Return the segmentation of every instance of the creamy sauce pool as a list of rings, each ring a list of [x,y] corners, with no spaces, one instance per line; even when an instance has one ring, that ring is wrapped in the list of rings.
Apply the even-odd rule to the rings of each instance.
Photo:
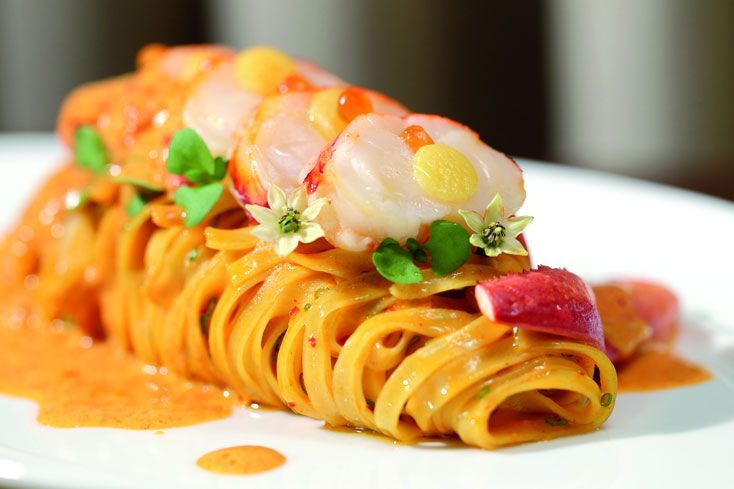
[[[16,328],[0,325],[0,393],[29,398],[39,403],[38,421],[43,424],[58,427],[74,427],[91,426],[136,429],[158,429],[195,424],[227,417],[232,413],[233,401],[225,392],[216,387],[186,380],[160,368],[145,364],[110,343],[103,342],[93,343],[91,339],[74,331],[56,331],[50,328]]]
[[[286,457],[276,450],[267,447],[259,446],[234,446],[210,452],[201,457],[197,460],[197,464],[200,468],[217,473],[235,475],[244,475],[260,473],[277,468],[285,463]]]

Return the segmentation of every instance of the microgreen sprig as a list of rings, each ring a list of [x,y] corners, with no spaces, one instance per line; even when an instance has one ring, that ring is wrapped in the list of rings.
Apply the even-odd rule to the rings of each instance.
[[[394,238],[385,238],[373,253],[372,260],[378,272],[384,277],[393,282],[402,284],[417,283],[423,280],[423,275],[416,263],[427,263],[430,254],[430,267],[437,276],[444,276],[456,270],[468,260],[471,250],[468,233],[459,224],[443,220],[437,220],[432,223],[429,230],[430,236],[427,242],[421,245],[415,238],[409,238],[406,243],[407,251]]]
[[[221,181],[226,174],[227,161],[221,157],[213,157],[206,144],[196,131],[190,128],[185,128],[176,132],[171,141],[166,165],[169,172],[175,174],[184,176],[190,184],[179,187],[174,194],[174,201],[185,210],[185,223],[187,227],[192,227],[201,223],[217,202],[223,193],[224,188]]]
[[[94,126],[89,125],[85,125],[78,128],[75,133],[74,153],[76,162],[82,167],[92,171],[98,174],[104,173],[108,162],[108,154],[104,142]]]

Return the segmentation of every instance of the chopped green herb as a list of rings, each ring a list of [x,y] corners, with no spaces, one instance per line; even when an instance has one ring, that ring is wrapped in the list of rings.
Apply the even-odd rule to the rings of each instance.
[[[420,270],[413,262],[413,256],[410,252],[403,249],[397,241],[391,238],[385,238],[373,253],[372,260],[378,272],[384,277],[393,282],[403,284],[417,283],[423,280],[423,276]]]
[[[199,256],[200,253],[198,248],[192,248],[186,255],[185,259],[187,263],[191,263],[195,261]]]
[[[556,427],[565,426],[568,422],[567,420],[555,414],[554,414],[547,416],[545,419],[545,423],[549,425],[550,426]]]
[[[490,392],[490,386],[486,386],[481,389],[480,389],[476,395],[476,399],[480,400],[487,396]]]
[[[611,393],[604,393],[601,397],[600,402],[601,406],[605,407],[609,407],[611,404],[613,400],[613,394]]]
[[[463,265],[468,259],[471,253],[471,246],[469,240],[469,235],[463,227],[456,223],[443,220],[437,220],[432,223],[430,227],[430,239],[425,243],[424,248],[429,251],[431,258],[431,267],[437,276],[444,276],[454,271]]]
[[[100,174],[104,172],[108,161],[107,150],[101,137],[95,128],[89,125],[78,127],[75,134],[75,144],[74,149],[76,162],[81,166],[96,173]]]
[[[199,317],[199,321],[201,333],[205,336],[208,337],[211,320],[215,309],[218,302],[218,298],[211,298],[206,304]]]
[[[329,288],[325,287],[321,287],[316,290],[315,291],[313,295],[314,299],[314,300],[318,300],[323,293],[329,290]]]
[[[312,305],[311,303],[306,303],[304,306],[304,311],[307,311],[311,309]]]

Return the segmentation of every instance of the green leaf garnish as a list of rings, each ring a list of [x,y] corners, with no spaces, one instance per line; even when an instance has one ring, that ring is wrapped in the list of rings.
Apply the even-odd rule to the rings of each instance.
[[[159,191],[152,191],[142,190],[135,193],[131,199],[128,203],[126,207],[126,211],[129,217],[135,217],[142,211],[146,204],[163,193]]]
[[[490,386],[486,386],[481,389],[480,389],[476,395],[476,399],[480,400],[485,397],[490,393]]]
[[[227,168],[227,160],[221,157],[214,158],[206,144],[196,131],[190,128],[185,128],[176,132],[171,141],[166,165],[169,172],[179,175],[183,175],[193,186],[186,185],[178,188],[174,196],[174,201],[183,208],[186,214],[185,223],[187,227],[193,227],[201,223],[214,206],[223,193],[223,185],[219,182],[225,177]]]
[[[471,246],[469,240],[469,235],[463,227],[456,223],[443,220],[437,220],[432,223],[430,227],[430,237],[423,247],[428,250],[431,256],[431,267],[437,276],[444,276],[454,271],[463,265],[468,259],[471,253]]]
[[[146,203],[145,199],[141,195],[136,193],[133,196],[128,203],[126,207],[126,211],[129,217],[134,217],[138,215],[143,209]]]
[[[406,243],[406,246],[413,256],[414,259],[420,263],[427,263],[428,259],[428,256],[422,246],[417,240],[413,238],[409,238]]]
[[[174,195],[174,201],[183,208],[186,214],[185,219],[185,223],[187,227],[192,227],[201,223],[217,202],[223,193],[224,188],[222,184],[218,182],[208,184],[196,187],[185,186],[179,187]]]
[[[385,238],[373,253],[372,260],[377,270],[382,276],[395,283],[404,284],[417,283],[423,280],[423,276],[420,270],[413,262],[413,255],[408,251],[402,248],[398,242],[391,238]]]
[[[169,149],[169,153],[166,163],[168,171],[174,174],[185,176],[191,183],[207,184],[223,178],[223,173],[219,178],[215,178],[221,171],[206,144],[196,131],[190,128],[185,128],[176,132],[171,141]]]
[[[100,174],[104,172],[108,161],[106,147],[101,137],[93,126],[86,125],[78,128],[75,134],[75,160],[81,166],[96,173]]]
[[[214,168],[213,179],[217,181],[221,180],[225,177],[227,170],[227,160],[220,156],[219,156],[214,159]]]

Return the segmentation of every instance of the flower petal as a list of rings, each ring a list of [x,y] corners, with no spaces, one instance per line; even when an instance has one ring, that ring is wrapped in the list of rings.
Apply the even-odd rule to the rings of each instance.
[[[509,219],[503,223],[505,227],[507,237],[515,237],[522,233],[528,225],[532,222],[533,218],[532,216],[517,216]]]
[[[282,189],[281,189],[276,185],[271,183],[268,190],[267,199],[269,207],[277,214],[282,214],[286,207],[286,196]]]
[[[288,207],[292,208],[300,212],[301,212],[306,208],[307,202],[307,195],[303,187],[300,187],[293,192],[293,193],[289,195],[288,202]]]
[[[460,209],[458,212],[464,219],[468,227],[473,231],[481,234],[484,230],[484,223],[483,219],[481,215],[473,211]]]
[[[328,200],[324,198],[321,198],[316,200],[304,210],[301,214],[302,221],[311,221],[315,220],[324,205],[328,204]]]
[[[486,256],[493,257],[499,256],[502,252],[499,247],[490,247],[488,246],[484,248],[484,252]]]
[[[484,225],[489,225],[493,223],[500,222],[504,216],[504,208],[502,204],[502,198],[500,194],[496,194],[492,200],[487,207],[485,211],[484,220]]]
[[[279,234],[279,230],[277,227],[266,225],[259,225],[252,230],[252,234],[259,239],[265,241],[274,241],[278,238]]]
[[[275,246],[275,252],[280,256],[286,256],[295,250],[298,245],[299,241],[299,236],[296,234],[289,234],[285,235],[281,235],[278,239]]]
[[[528,253],[520,242],[520,241],[513,237],[506,236],[502,241],[500,247],[501,252],[513,255],[527,255]]]
[[[279,215],[273,210],[268,208],[256,205],[246,205],[245,208],[252,216],[256,221],[262,224],[269,224],[273,225],[277,224],[279,219]]]
[[[296,233],[302,243],[310,243],[324,236],[324,231],[321,226],[316,223],[310,222],[304,222],[306,223],[301,223],[301,225],[297,233]]]
[[[472,234],[469,240],[471,245],[472,245],[479,248],[484,248],[487,246],[481,234]]]

